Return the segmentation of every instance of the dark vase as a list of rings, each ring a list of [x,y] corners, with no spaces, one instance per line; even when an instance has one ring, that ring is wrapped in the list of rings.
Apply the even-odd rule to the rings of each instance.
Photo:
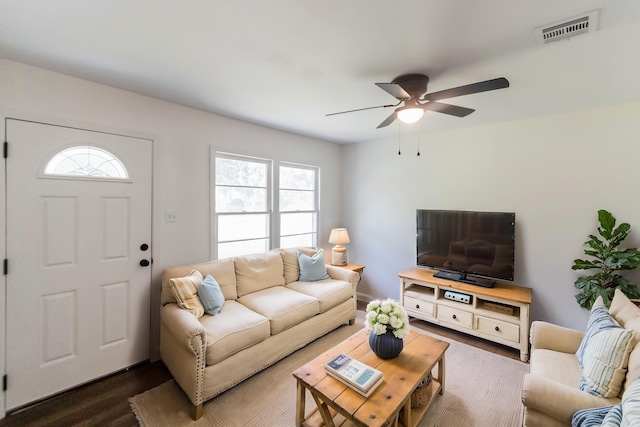
[[[403,348],[403,339],[395,337],[391,331],[387,331],[386,334],[378,335],[372,330],[369,337],[369,345],[373,352],[379,357],[385,359],[390,359],[399,355]]]

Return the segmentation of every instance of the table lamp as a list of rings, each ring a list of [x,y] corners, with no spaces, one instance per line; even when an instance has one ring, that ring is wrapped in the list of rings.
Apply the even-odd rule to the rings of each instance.
[[[336,228],[331,230],[330,238],[329,239],[329,243],[335,244],[332,250],[332,258],[331,265],[347,265],[347,252],[346,248],[342,245],[350,243],[348,233],[346,228]]]

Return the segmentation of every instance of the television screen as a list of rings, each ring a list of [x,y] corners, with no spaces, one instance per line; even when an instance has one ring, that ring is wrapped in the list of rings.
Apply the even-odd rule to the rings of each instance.
[[[467,274],[503,280],[514,280],[515,230],[515,213],[441,210],[429,210],[417,209],[417,265],[456,274],[448,276],[445,272],[441,277],[490,287],[492,282],[482,282],[476,283],[472,280],[467,281]]]

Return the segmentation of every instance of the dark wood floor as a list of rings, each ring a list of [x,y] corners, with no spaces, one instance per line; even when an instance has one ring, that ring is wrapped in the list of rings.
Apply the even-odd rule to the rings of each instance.
[[[154,362],[135,367],[83,386],[61,395],[8,415],[5,419],[0,420],[0,427],[45,426],[112,426],[133,427],[138,425],[128,403],[128,398],[161,384],[172,377],[162,362]],[[519,360],[519,350],[486,341],[419,320],[411,319],[412,326],[510,358]],[[358,309],[364,310],[366,304],[359,302]]]

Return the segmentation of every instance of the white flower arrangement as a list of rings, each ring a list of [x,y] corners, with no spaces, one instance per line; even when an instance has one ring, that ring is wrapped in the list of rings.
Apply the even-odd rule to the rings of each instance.
[[[367,305],[366,310],[365,325],[372,330],[378,335],[383,335],[390,329],[396,338],[402,339],[408,336],[409,332],[409,321],[408,316],[404,308],[397,302],[389,299],[385,301],[376,300],[372,301]]]

